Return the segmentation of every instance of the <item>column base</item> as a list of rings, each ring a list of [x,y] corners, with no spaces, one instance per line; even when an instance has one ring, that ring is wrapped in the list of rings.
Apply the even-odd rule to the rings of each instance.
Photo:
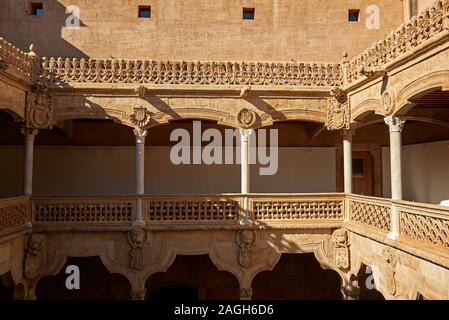
[[[145,221],[141,220],[136,220],[138,221],[133,221],[132,224],[133,227],[145,227],[146,224]]]

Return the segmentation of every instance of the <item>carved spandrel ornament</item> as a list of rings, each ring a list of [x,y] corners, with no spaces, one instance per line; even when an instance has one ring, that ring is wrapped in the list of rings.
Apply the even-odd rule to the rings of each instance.
[[[395,103],[391,93],[387,92],[384,92],[382,95],[382,105],[384,113],[387,116],[392,115],[395,109]]]
[[[245,230],[236,232],[236,242],[239,247],[238,254],[238,261],[241,267],[248,268],[251,264],[252,249],[255,247],[256,239],[256,235],[255,231],[251,230]]]
[[[397,286],[395,277],[396,273],[396,268],[398,263],[400,259],[398,255],[395,251],[395,250],[390,247],[385,247],[383,250],[383,256],[387,265],[385,274],[387,290],[393,297],[396,294],[397,290]]]
[[[136,270],[142,270],[144,266],[143,255],[143,249],[145,245],[148,240],[148,236],[146,231],[142,229],[133,229],[127,233],[127,239],[131,249],[129,252],[129,268]]]
[[[142,128],[148,125],[151,119],[151,117],[146,107],[138,107],[134,109],[134,113],[129,116],[131,123],[137,127]]]
[[[350,129],[350,115],[349,104],[347,98],[346,92],[340,88],[332,88],[331,94],[333,97],[327,99],[327,119],[326,126],[328,130],[333,130]]]
[[[349,237],[346,229],[342,228],[334,231],[332,235],[331,241],[333,245],[334,251],[334,263],[336,267],[345,270],[349,268],[350,266]]]
[[[257,121],[257,116],[256,112],[246,108],[243,108],[238,112],[237,116],[237,120],[242,129],[249,129],[254,128],[255,125]]]
[[[36,233],[32,233],[26,238],[25,245],[24,271],[25,278],[29,279],[33,279],[37,277],[40,273],[40,269],[42,264],[42,251],[45,241],[45,236],[41,234]]]
[[[53,101],[51,96],[45,88],[38,88],[32,92],[27,93],[27,101],[26,122],[26,126],[38,129],[52,129],[53,125]]]

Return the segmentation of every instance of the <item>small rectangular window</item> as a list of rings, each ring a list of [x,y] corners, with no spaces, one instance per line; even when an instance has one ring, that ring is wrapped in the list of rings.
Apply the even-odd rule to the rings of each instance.
[[[352,160],[353,170],[353,174],[358,175],[363,175],[364,173],[364,159],[356,158]]]
[[[351,22],[358,22],[359,20],[360,10],[358,9],[350,9],[348,13],[348,21]]]
[[[255,8],[243,8],[243,19],[246,20],[254,20],[255,18]]]
[[[151,18],[151,6],[139,6],[138,15],[139,18]]]
[[[42,2],[31,2],[30,5],[29,10],[29,14],[31,15],[38,16],[42,16],[44,15],[44,11],[43,4]]]

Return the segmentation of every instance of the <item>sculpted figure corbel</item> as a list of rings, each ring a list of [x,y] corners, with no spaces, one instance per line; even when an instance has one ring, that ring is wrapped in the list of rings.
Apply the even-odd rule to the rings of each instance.
[[[328,130],[350,129],[350,116],[349,103],[347,98],[347,94],[342,88],[336,87],[331,90],[332,97],[327,100],[327,119],[326,126]]]
[[[252,250],[255,246],[256,240],[256,234],[254,230],[244,230],[236,232],[236,242],[239,248],[238,253],[238,261],[241,267],[248,268],[251,264],[251,260]]]
[[[136,270],[142,270],[144,266],[143,249],[146,244],[148,240],[148,235],[146,231],[142,229],[133,229],[127,233],[127,239],[131,249],[129,252],[129,268]]]
[[[390,247],[385,247],[383,250],[383,256],[385,260],[387,266],[385,276],[386,280],[386,284],[388,292],[393,296],[396,294],[397,290],[397,286],[395,277],[396,273],[396,269],[397,265],[400,260],[400,259],[395,250]]]
[[[42,250],[44,246],[45,242],[45,236],[41,234],[36,233],[32,233],[26,238],[25,245],[24,273],[25,278],[29,279],[33,279],[40,275],[40,269],[42,265]]]
[[[334,253],[334,263],[336,267],[345,270],[349,269],[350,263],[349,239],[347,230],[343,228],[334,231],[332,235],[331,241],[333,245]]]

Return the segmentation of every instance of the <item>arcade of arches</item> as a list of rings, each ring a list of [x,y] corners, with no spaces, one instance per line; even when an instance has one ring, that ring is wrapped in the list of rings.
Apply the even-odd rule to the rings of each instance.
[[[177,61],[87,57],[80,53],[74,57],[42,57],[33,45],[27,53],[0,37],[0,299],[133,299],[137,300],[272,299],[449,299],[449,161],[449,0],[439,0],[357,55],[344,55],[342,61],[305,63],[297,61],[275,62]],[[208,164],[191,153],[187,158],[192,164],[175,164],[170,156],[178,143],[172,136],[180,131],[191,137],[182,150],[205,150],[213,141],[201,138],[206,129],[223,138],[231,131],[230,161],[225,154],[213,155],[227,164]],[[67,290],[68,266],[79,268],[80,289]],[[259,162],[253,163],[253,142],[263,145],[264,157],[256,152]],[[260,174],[269,166],[275,169],[272,175]],[[195,140],[196,128],[200,125],[200,139]]]

